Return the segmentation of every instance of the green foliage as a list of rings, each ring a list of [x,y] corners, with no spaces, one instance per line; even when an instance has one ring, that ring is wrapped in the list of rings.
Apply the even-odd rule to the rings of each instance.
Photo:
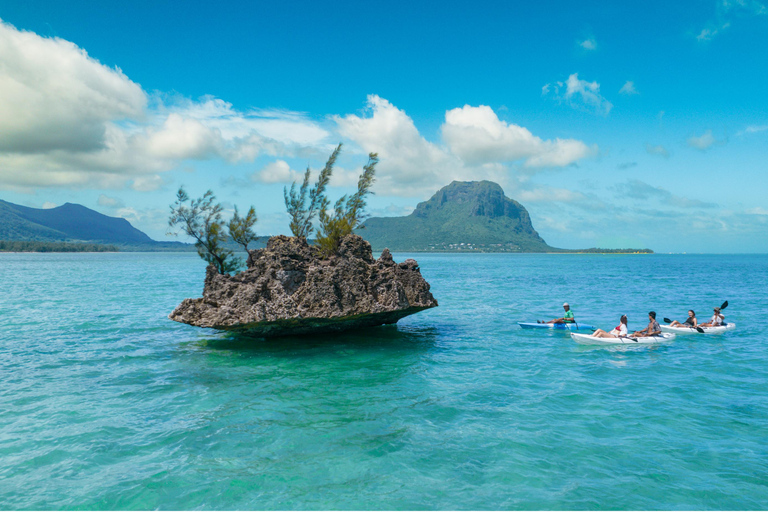
[[[253,231],[253,227],[257,221],[257,216],[254,208],[251,206],[245,217],[240,217],[236,205],[233,217],[228,224],[229,234],[233,241],[243,246],[246,252],[248,252],[248,244],[257,238],[257,234]]]
[[[0,241],[0,252],[118,252],[119,249],[113,245],[108,245],[81,243],[49,242],[29,241]]]
[[[335,203],[333,210],[329,212],[330,201],[323,195],[321,199],[318,215],[320,223],[320,230],[316,241],[323,255],[327,257],[337,252],[342,239],[360,225],[364,218],[364,210],[367,203],[366,199],[375,180],[375,167],[378,162],[378,157],[376,153],[369,153],[369,160],[358,181],[357,191],[351,197],[343,196]]]
[[[235,216],[228,224],[231,231],[228,235],[222,219],[223,207],[218,203],[214,203],[215,199],[213,192],[209,190],[200,198],[191,200],[183,188],[178,189],[176,202],[170,206],[171,210],[169,224],[171,228],[179,226],[180,230],[195,240],[195,246],[201,258],[210,264],[215,266],[219,273],[226,274],[236,271],[242,264],[242,259],[234,257],[234,252],[224,246],[231,234],[233,239],[247,249],[247,244],[255,238],[252,228],[256,221],[256,214],[252,206],[245,218],[241,218],[236,209]]]
[[[325,196],[325,190],[331,178],[333,167],[342,147],[341,142],[330,156],[319,176],[317,182],[313,188],[309,190],[310,168],[306,168],[302,184],[297,191],[296,182],[292,183],[290,190],[284,187],[284,199],[287,211],[291,217],[290,228],[295,237],[309,238],[314,230],[313,222],[314,218],[318,213],[318,209],[322,209],[323,200]],[[309,191],[309,205],[307,205],[307,195]]]

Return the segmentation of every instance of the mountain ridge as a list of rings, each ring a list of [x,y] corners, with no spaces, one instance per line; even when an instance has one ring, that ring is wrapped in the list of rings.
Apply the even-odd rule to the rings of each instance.
[[[15,241],[60,242],[92,242],[123,245],[144,246],[165,245],[165,242],[157,242],[141,231],[132,226],[126,219],[108,216],[78,204],[70,203],[48,209],[37,209],[0,200],[0,240]]]
[[[559,252],[563,250],[549,246],[533,227],[529,214],[523,205],[505,195],[500,185],[490,181],[454,181],[439,190],[428,200],[420,203],[410,215],[402,217],[373,217],[366,220],[358,232],[377,250],[387,247],[396,251],[453,250],[479,250],[491,252]]]

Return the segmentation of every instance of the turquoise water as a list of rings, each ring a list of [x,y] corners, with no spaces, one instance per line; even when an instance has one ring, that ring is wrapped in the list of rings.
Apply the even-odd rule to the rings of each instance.
[[[764,320],[768,256],[756,255],[416,255],[441,307],[402,320],[398,326],[336,336],[266,341],[237,339],[171,322],[165,316],[185,297],[200,296],[205,266],[194,254],[1,254],[0,264],[0,509],[768,509],[768,338],[758,320]],[[577,345],[565,334],[522,331],[515,322],[559,316],[563,300],[570,302],[578,319],[611,329],[626,312],[632,329],[644,327],[649,309],[681,320],[691,307],[703,318],[727,298],[726,320],[738,323],[736,331],[722,336],[681,337],[665,346],[592,348]]]

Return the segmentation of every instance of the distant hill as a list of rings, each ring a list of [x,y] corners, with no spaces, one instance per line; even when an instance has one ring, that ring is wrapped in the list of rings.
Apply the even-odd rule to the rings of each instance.
[[[503,190],[498,184],[488,181],[464,182],[455,181],[440,190],[427,201],[418,204],[414,212],[404,217],[368,218],[356,233],[371,243],[374,250],[381,250],[386,247],[393,251],[502,252],[608,253],[613,254],[640,253],[653,253],[648,249],[603,249],[595,248],[580,250],[559,249],[549,246],[533,228],[529,214],[523,205],[505,196]]]
[[[124,250],[189,250],[192,246],[176,242],[156,242],[144,233],[131,225],[126,219],[106,216],[81,205],[69,203],[50,209],[39,209],[27,207],[0,200],[0,240],[11,241],[46,242],[82,242],[117,245]]]
[[[562,251],[546,244],[533,227],[528,213],[523,205],[505,196],[502,188],[497,184],[489,181],[469,182],[455,181],[440,190],[427,201],[420,203],[410,215],[403,217],[368,218],[357,233],[371,243],[374,249],[379,250],[385,247],[398,251],[463,250],[473,250],[493,252],[558,252]]]

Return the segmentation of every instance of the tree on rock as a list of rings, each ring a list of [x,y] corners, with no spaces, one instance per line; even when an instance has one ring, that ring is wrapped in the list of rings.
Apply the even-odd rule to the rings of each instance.
[[[317,182],[313,188],[309,189],[310,167],[306,169],[302,185],[297,191],[295,181],[289,190],[284,187],[284,199],[287,211],[291,217],[290,228],[295,237],[309,238],[314,230],[313,221],[320,207],[325,196],[325,190],[331,178],[333,167],[342,147],[341,142],[332,153],[320,174]],[[307,206],[307,195],[309,190],[309,204]]]
[[[319,176],[316,184],[309,192],[309,205],[307,205],[307,191],[309,187],[310,169],[306,170],[302,185],[298,189],[295,181],[289,190],[284,188],[285,205],[291,218],[290,228],[294,236],[307,238],[314,231],[313,220],[317,214],[320,225],[317,236],[316,242],[325,258],[338,251],[342,239],[360,225],[364,218],[366,199],[375,180],[375,167],[379,160],[376,153],[370,153],[368,162],[358,180],[357,192],[351,196],[342,196],[330,210],[331,203],[325,194],[325,190],[331,178],[334,165],[343,144],[339,144],[332,154]]]
[[[170,206],[171,212],[168,225],[172,228],[179,226],[180,230],[195,240],[195,245],[201,258],[216,268],[219,273],[226,274],[236,271],[242,266],[242,260],[234,256],[234,252],[224,246],[230,237],[236,242],[244,246],[247,252],[247,246],[256,236],[252,229],[257,219],[255,211],[252,206],[244,218],[239,216],[237,209],[232,220],[225,226],[222,219],[223,208],[220,203],[215,203],[215,197],[212,191],[208,190],[201,198],[191,199],[181,186],[177,193],[176,202]]]

